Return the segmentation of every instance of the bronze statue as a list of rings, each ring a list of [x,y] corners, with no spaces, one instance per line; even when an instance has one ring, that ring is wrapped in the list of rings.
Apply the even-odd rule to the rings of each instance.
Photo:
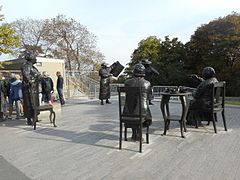
[[[143,127],[145,127],[151,125],[152,121],[151,111],[150,111],[148,98],[149,94],[151,91],[151,87],[150,82],[144,79],[145,75],[145,68],[141,63],[134,65],[134,69],[133,73],[134,77],[131,79],[125,81],[125,86],[128,87],[142,87],[142,100],[141,98],[142,104],[142,112],[144,115]],[[128,96],[130,97],[126,97],[125,106],[124,104],[123,114],[138,114],[139,108],[139,106],[135,103],[133,102],[139,101],[134,96],[132,97]],[[139,129],[136,129],[132,128],[132,139],[137,140],[139,140]]]
[[[22,65],[21,70],[23,80],[22,83],[23,100],[24,110],[24,117],[27,118],[27,123],[28,125],[32,125],[33,121],[32,121],[35,117],[36,110],[39,105],[39,78],[40,74],[37,68],[33,66],[36,62],[36,57],[34,53],[29,51],[30,52],[26,52],[25,57],[25,58],[27,61]]]
[[[196,91],[194,92],[193,93],[193,100],[190,101],[189,109],[187,117],[187,125],[191,125],[195,126],[195,120],[197,120],[197,121],[200,126],[202,125],[201,122],[202,120],[206,120],[207,121],[210,117],[209,113],[203,112],[200,111],[202,110],[206,110],[210,108],[211,94],[210,95],[211,91],[210,85],[219,81],[214,77],[215,75],[215,70],[211,67],[205,67],[202,72],[202,78],[197,76],[198,75],[191,75],[191,77],[197,79],[200,83],[197,87]]]
[[[115,64],[112,65],[108,67],[106,63],[102,63],[101,65],[101,69],[99,70],[100,82],[100,87],[99,98],[101,101],[101,105],[104,105],[103,99],[104,101],[105,99],[107,104],[111,104],[110,100],[109,102],[110,94],[110,82],[111,72],[110,74],[111,70],[115,67]]]
[[[143,64],[145,68],[145,79],[151,83],[151,85],[155,77],[156,78],[158,75],[159,77],[159,72],[154,68],[151,66],[151,61],[150,61],[147,59],[143,59],[142,61],[141,59],[141,64]],[[148,98],[150,106],[151,105],[153,105],[153,103],[151,102],[154,98],[152,91],[153,91],[152,89],[152,85],[151,87],[151,93],[150,91]]]

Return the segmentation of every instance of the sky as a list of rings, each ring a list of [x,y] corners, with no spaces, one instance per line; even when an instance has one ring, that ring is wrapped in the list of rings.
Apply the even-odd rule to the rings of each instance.
[[[110,64],[117,61],[124,65],[130,62],[131,56],[134,50],[138,47],[138,43],[142,40],[150,36],[156,36],[164,41],[164,36],[169,36],[170,38],[177,37],[181,42],[185,43],[190,40],[191,35],[193,35],[195,30],[202,25],[218,18],[231,14],[233,11],[239,13],[240,11],[240,0],[20,0],[0,0],[1,12],[5,18],[5,22],[9,23],[17,19],[23,18],[42,19],[50,19],[55,17],[60,14],[66,15],[67,18],[72,18],[88,28],[97,38],[97,42],[98,50],[105,55],[105,62]]]

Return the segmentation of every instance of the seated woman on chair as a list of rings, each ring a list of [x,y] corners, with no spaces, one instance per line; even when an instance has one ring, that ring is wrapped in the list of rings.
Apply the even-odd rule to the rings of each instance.
[[[219,81],[214,77],[215,75],[215,70],[211,67],[205,67],[202,72],[202,77],[204,78],[201,78],[196,75],[191,75],[192,78],[195,78],[200,81],[200,83],[197,87],[196,91],[193,94],[193,100],[190,101],[189,109],[187,117],[187,125],[197,126],[196,125],[195,121],[196,122],[201,126],[201,121],[208,121],[210,117],[210,114],[203,110],[206,110],[210,108],[211,94],[211,85]]]
[[[144,127],[150,126],[152,122],[152,118],[151,113],[149,107],[148,94],[150,93],[151,89],[151,87],[150,82],[144,79],[145,73],[145,68],[142,64],[138,63],[140,64],[136,64],[133,71],[134,77],[130,79],[125,81],[125,86],[128,87],[142,87],[142,100],[141,98],[142,104],[142,112],[144,116],[143,124],[143,128]],[[134,115],[139,113],[139,108],[138,103],[135,103],[139,100],[135,99],[138,97],[130,96],[126,96],[126,98],[125,105],[123,110],[123,114],[132,114]],[[132,139],[134,140],[138,140],[140,139],[139,134],[139,129],[132,128]]]

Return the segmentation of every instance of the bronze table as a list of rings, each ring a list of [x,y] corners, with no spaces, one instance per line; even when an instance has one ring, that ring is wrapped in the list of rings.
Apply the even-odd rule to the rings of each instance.
[[[177,93],[161,92],[162,98],[160,106],[162,113],[164,121],[164,131],[163,135],[166,135],[166,132],[169,128],[170,121],[179,121],[180,124],[181,136],[183,138],[185,137],[183,133],[183,129],[184,127],[184,132],[186,132],[186,118],[189,104],[188,97],[191,93],[189,92],[183,93],[175,92]],[[170,97],[179,97],[182,107],[182,113],[179,117],[179,115],[170,115],[169,107],[169,103]]]

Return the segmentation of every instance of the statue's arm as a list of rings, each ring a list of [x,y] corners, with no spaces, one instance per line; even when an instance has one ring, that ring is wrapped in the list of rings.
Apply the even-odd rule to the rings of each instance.
[[[159,72],[153,67],[150,67],[153,74],[153,75],[158,76],[159,76]]]
[[[204,93],[205,89],[206,90],[204,85],[202,82],[197,88],[195,92],[193,93],[193,97],[196,99],[198,99],[202,97]]]
[[[195,74],[191,74],[190,77],[200,82],[203,82],[204,80],[204,79],[200,77]]]
[[[110,73],[111,69],[110,68],[106,68],[108,69],[100,70],[100,73],[99,73],[101,77],[106,78],[110,77]]]
[[[21,70],[22,72],[23,78],[26,83],[30,83],[31,79],[31,74],[30,76],[31,70],[32,69],[28,66],[24,65]]]

